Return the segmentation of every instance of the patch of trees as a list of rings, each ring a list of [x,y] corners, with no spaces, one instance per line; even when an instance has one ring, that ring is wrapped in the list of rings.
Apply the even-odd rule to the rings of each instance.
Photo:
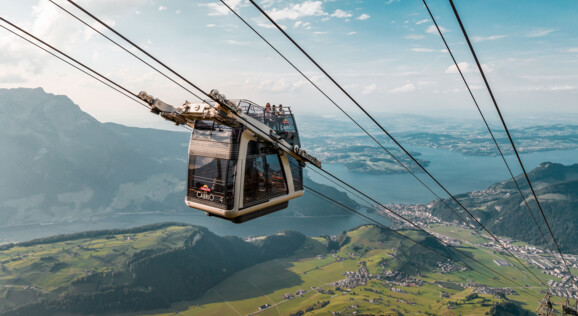
[[[183,223],[173,222],[167,222],[163,223],[157,223],[133,228],[123,229],[115,229],[91,231],[82,232],[78,233],[57,235],[49,237],[31,240],[32,241],[5,244],[0,246],[0,251],[4,251],[17,246],[22,247],[26,247],[45,244],[49,244],[84,239],[91,239],[115,235],[128,234],[134,234],[158,230],[173,226],[177,226],[181,227],[192,226],[192,225]]]
[[[89,314],[120,311],[125,312],[136,312],[142,310],[158,308],[166,308],[170,306],[170,302],[156,289],[145,289],[123,286],[92,293],[72,295],[68,294],[57,300],[48,300],[24,306],[2,314],[3,316],[46,315],[53,315],[58,313]]]
[[[330,304],[330,301],[318,301],[314,304],[306,307],[304,311],[302,310],[300,310],[296,312],[289,314],[292,316],[300,316],[304,315],[309,312],[316,310],[321,309]]]
[[[333,239],[330,236],[326,235],[321,235],[320,237],[325,239],[327,241],[327,245],[328,251],[337,251],[350,242],[351,238],[347,236],[347,232],[343,231]]]
[[[549,164],[549,167],[540,167],[531,172],[530,176],[537,188],[541,186],[536,192],[545,215],[555,236],[563,252],[578,254],[578,232],[575,228],[578,224],[578,220],[574,210],[578,208],[578,180],[563,181],[572,175],[562,172],[557,164]],[[511,196],[504,198],[503,192],[496,195],[496,200],[480,202],[463,194],[456,196],[480,221],[488,230],[497,235],[503,235],[532,244],[545,247],[544,241],[521,196],[517,191],[509,191]],[[432,214],[441,218],[446,221],[456,221],[463,223],[453,212],[448,209],[442,201],[437,201],[431,209]],[[529,190],[524,190],[523,192],[534,217],[539,224],[542,232],[548,235],[548,229],[543,221],[542,216]],[[453,200],[447,199],[446,203],[455,210],[460,208]],[[491,186],[493,187],[513,185],[513,180]],[[563,169],[569,172],[576,169],[578,164]],[[517,178],[522,187],[526,179]],[[537,183],[541,181],[551,181],[551,184],[543,183]],[[545,198],[549,195],[555,198]],[[537,179],[532,178],[533,173]]]
[[[270,236],[253,243],[247,242],[237,237],[220,237],[212,233],[205,228],[200,227],[184,239],[183,247],[174,249],[149,249],[135,253],[128,261],[124,271],[90,274],[74,281],[68,294],[59,299],[52,299],[20,307],[0,315],[50,315],[58,313],[88,314],[118,312],[134,312],[158,308],[167,308],[172,302],[194,299],[202,295],[205,291],[221,282],[234,273],[264,261],[291,255],[305,242],[306,238],[303,234],[295,232],[286,232]]]
[[[499,315],[506,316],[510,315],[515,316],[513,315],[520,316],[528,316],[532,314],[528,311],[523,309],[519,306],[518,305],[511,302],[506,301],[501,303],[500,303],[493,306],[486,314],[494,316],[495,315]]]

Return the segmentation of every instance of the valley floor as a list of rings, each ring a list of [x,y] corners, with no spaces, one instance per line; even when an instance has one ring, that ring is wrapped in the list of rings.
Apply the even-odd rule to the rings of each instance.
[[[265,262],[237,273],[209,291],[199,299],[174,305],[168,310],[151,312],[146,315],[286,315],[382,315],[386,313],[399,314],[472,315],[486,315],[510,308],[515,312],[534,312],[541,297],[544,288],[528,275],[508,265],[497,265],[493,260],[504,260],[490,248],[473,248],[469,241],[476,242],[475,236],[471,237],[460,228],[439,225],[435,230],[464,240],[463,245],[457,248],[469,254],[489,267],[524,286],[519,287],[497,277],[483,267],[472,265],[473,271],[455,262],[440,262],[433,272],[426,272],[416,278],[396,271],[396,250],[401,245],[376,239],[372,227],[364,227],[348,233],[351,238],[351,243],[333,254],[323,254],[322,239],[311,239],[305,247],[293,257]],[[542,274],[538,269],[530,268],[544,281],[560,279]]]

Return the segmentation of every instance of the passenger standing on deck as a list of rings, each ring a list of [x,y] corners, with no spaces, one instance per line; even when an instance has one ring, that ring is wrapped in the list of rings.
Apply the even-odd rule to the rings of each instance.
[[[283,108],[282,104],[280,104],[278,110],[278,115],[283,115],[285,114]]]
[[[265,122],[269,121],[271,117],[271,107],[270,103],[266,103],[265,109],[264,112]]]

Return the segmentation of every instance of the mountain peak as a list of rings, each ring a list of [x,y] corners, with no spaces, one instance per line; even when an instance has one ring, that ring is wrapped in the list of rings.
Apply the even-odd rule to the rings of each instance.
[[[100,123],[91,116],[83,111],[66,96],[62,95],[56,95],[45,92],[43,88],[14,88],[12,89],[0,89],[0,129],[5,132],[11,134],[17,134],[22,130],[23,126],[27,126],[37,132],[44,133],[48,132],[59,133],[64,131],[69,132],[75,129],[98,124]]]

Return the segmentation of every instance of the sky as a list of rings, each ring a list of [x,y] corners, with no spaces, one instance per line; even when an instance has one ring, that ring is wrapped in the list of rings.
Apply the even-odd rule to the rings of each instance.
[[[371,113],[402,113],[437,116],[476,117],[476,108],[421,0],[256,0],[325,70]],[[228,97],[248,99],[260,104],[282,104],[301,114],[344,117],[335,107],[273,50],[218,1],[170,0],[77,0],[79,4],[204,90],[217,89]],[[576,118],[578,114],[578,1],[509,0],[456,0],[455,4],[465,25],[498,102],[508,121],[523,116],[532,116],[555,122],[555,118]],[[47,0],[0,0],[0,16],[32,33],[136,93],[143,90],[171,104],[180,105],[186,100],[196,102],[196,98],[88,28]],[[0,88],[39,87],[50,93],[68,96],[84,110],[102,122],[114,122],[134,126],[164,128],[168,126],[136,103],[6,31],[0,27]],[[360,111],[247,0],[225,1],[347,111],[357,116]],[[495,119],[495,111],[448,1],[430,0],[429,5],[481,106],[490,118]],[[138,55],[143,55],[63,0],[54,1],[101,30]]]

